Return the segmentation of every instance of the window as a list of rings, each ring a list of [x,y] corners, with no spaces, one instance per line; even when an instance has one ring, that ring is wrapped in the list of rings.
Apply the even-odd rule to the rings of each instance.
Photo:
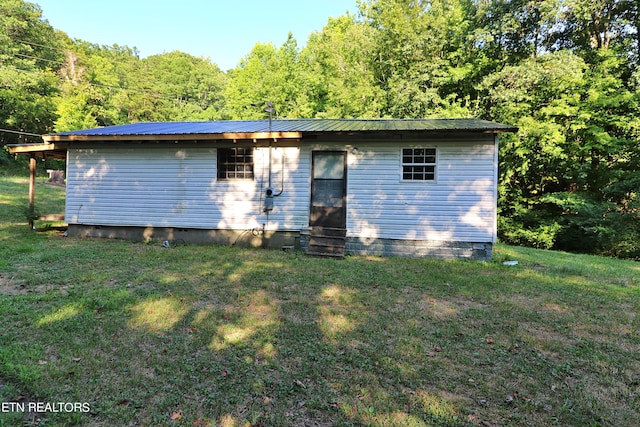
[[[402,148],[402,180],[407,181],[435,181],[436,163],[436,148]]]
[[[253,152],[253,148],[218,148],[217,153],[217,176],[218,180],[249,180],[254,178]]]

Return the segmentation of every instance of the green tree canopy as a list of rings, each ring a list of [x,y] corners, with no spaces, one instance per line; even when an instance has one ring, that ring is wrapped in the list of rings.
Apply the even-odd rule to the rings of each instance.
[[[322,31],[311,35],[305,50],[309,56],[313,75],[318,77],[316,83],[317,116],[335,118],[373,118],[380,117],[385,107],[385,95],[375,78],[373,60],[375,53],[374,29],[365,23],[357,21],[353,16],[348,15],[337,18],[330,18],[327,24]]]
[[[375,30],[374,41],[374,75],[386,97],[383,115],[392,117],[409,118],[470,115],[468,111],[459,104],[465,99],[465,94],[458,91],[471,69],[464,61],[466,57],[464,50],[469,30],[469,21],[464,6],[468,4],[462,0],[407,1],[403,0],[372,0],[368,3],[361,3],[361,11],[367,23]]]
[[[296,118],[313,116],[314,109],[309,96],[312,91],[312,84],[308,62],[298,49],[296,41],[290,33],[288,39],[279,49],[272,44],[256,44],[250,53],[241,60],[239,67],[230,71],[229,80],[226,90],[226,103],[229,114],[232,119],[264,119],[267,113],[262,109],[266,101],[272,102],[276,109],[278,117]]]
[[[60,66],[63,56],[56,32],[49,24],[41,19],[42,13],[39,6],[19,0],[3,0],[0,5],[0,127],[15,131],[40,134],[48,132],[52,129],[55,118],[55,109],[52,101],[58,90],[59,82],[56,73]],[[2,132],[0,136],[4,144],[26,140],[23,135]]]

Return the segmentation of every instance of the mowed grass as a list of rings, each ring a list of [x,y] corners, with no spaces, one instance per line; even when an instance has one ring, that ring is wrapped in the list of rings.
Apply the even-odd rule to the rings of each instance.
[[[497,245],[493,262],[478,262],[366,257],[348,257],[342,261],[309,258],[299,253],[191,245],[163,248],[158,241],[145,244],[121,241],[68,239],[55,232],[29,233],[21,204],[26,202],[27,183],[22,179],[0,178],[0,401],[88,402],[90,412],[44,413],[39,425],[134,426],[499,426],[506,425],[637,426],[640,419],[640,263]],[[37,198],[51,213],[61,211],[62,192],[39,184]],[[0,426],[31,425],[25,413],[0,412]],[[519,260],[519,266],[503,266],[504,260]]]

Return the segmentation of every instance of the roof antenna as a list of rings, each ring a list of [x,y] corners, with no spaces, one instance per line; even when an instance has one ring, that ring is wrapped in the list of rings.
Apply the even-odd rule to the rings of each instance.
[[[271,133],[272,129],[272,117],[275,110],[273,106],[273,103],[269,101],[266,101],[265,103],[266,107],[264,110],[264,111],[269,113],[269,130]]]

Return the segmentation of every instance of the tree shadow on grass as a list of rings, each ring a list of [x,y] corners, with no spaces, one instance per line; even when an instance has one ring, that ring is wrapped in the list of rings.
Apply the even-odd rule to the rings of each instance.
[[[523,290],[520,273],[497,265],[484,266],[509,276],[512,287],[496,293],[489,274],[467,287],[468,275],[485,271],[478,264],[350,258],[340,262],[265,251],[185,247],[167,251],[142,245],[112,247],[111,261],[78,254],[74,262],[79,270],[100,264],[100,271],[86,275],[86,283],[69,284],[34,295],[12,295],[15,310],[6,310],[11,325],[25,325],[12,331],[12,350],[20,351],[8,361],[19,367],[9,373],[19,380],[21,370],[28,372],[24,384],[36,384],[39,399],[90,402],[91,413],[82,415],[79,425],[224,425],[228,426],[429,425],[461,425],[539,422],[546,425],[554,417],[570,421],[596,419],[597,410],[574,404],[572,413],[562,414],[557,401],[577,391],[570,383],[579,377],[568,365],[567,351],[546,352],[532,334],[543,324],[569,325],[573,314],[530,307],[515,295]],[[71,423],[71,414],[49,414],[51,425]],[[518,320],[503,317],[509,305],[517,305]],[[530,275],[526,286],[544,286],[542,277]],[[122,262],[130,257],[135,273]],[[545,396],[552,387],[558,387],[554,397]],[[59,264],[67,261],[50,254]]]
[[[386,349],[386,356],[377,355],[374,341],[384,339],[385,322],[377,318],[379,307],[366,307],[366,284],[350,286],[345,282],[372,278],[335,275],[346,263],[310,259],[299,256],[237,250],[233,260],[220,257],[219,251],[176,271],[176,266],[194,253],[174,251],[171,257],[156,253],[155,268],[140,267],[136,277],[112,264],[112,278],[105,281],[99,273],[88,276],[88,281],[41,294],[44,303],[34,313],[34,317],[17,335],[31,333],[39,345],[25,360],[25,368],[33,370],[34,381],[50,384],[38,388],[42,399],[91,402],[92,411],[82,419],[96,425],[120,421],[126,424],[181,425],[206,424],[251,425],[333,425],[372,422],[389,411],[394,418],[406,412],[407,397],[398,397],[398,391],[412,386],[413,378],[405,386],[395,383],[407,375],[389,376],[380,360],[394,360],[394,350]],[[51,414],[50,423],[65,422],[66,414]],[[89,266],[90,258],[74,261]],[[404,417],[424,418],[424,413]],[[27,297],[32,304],[34,295]]]

